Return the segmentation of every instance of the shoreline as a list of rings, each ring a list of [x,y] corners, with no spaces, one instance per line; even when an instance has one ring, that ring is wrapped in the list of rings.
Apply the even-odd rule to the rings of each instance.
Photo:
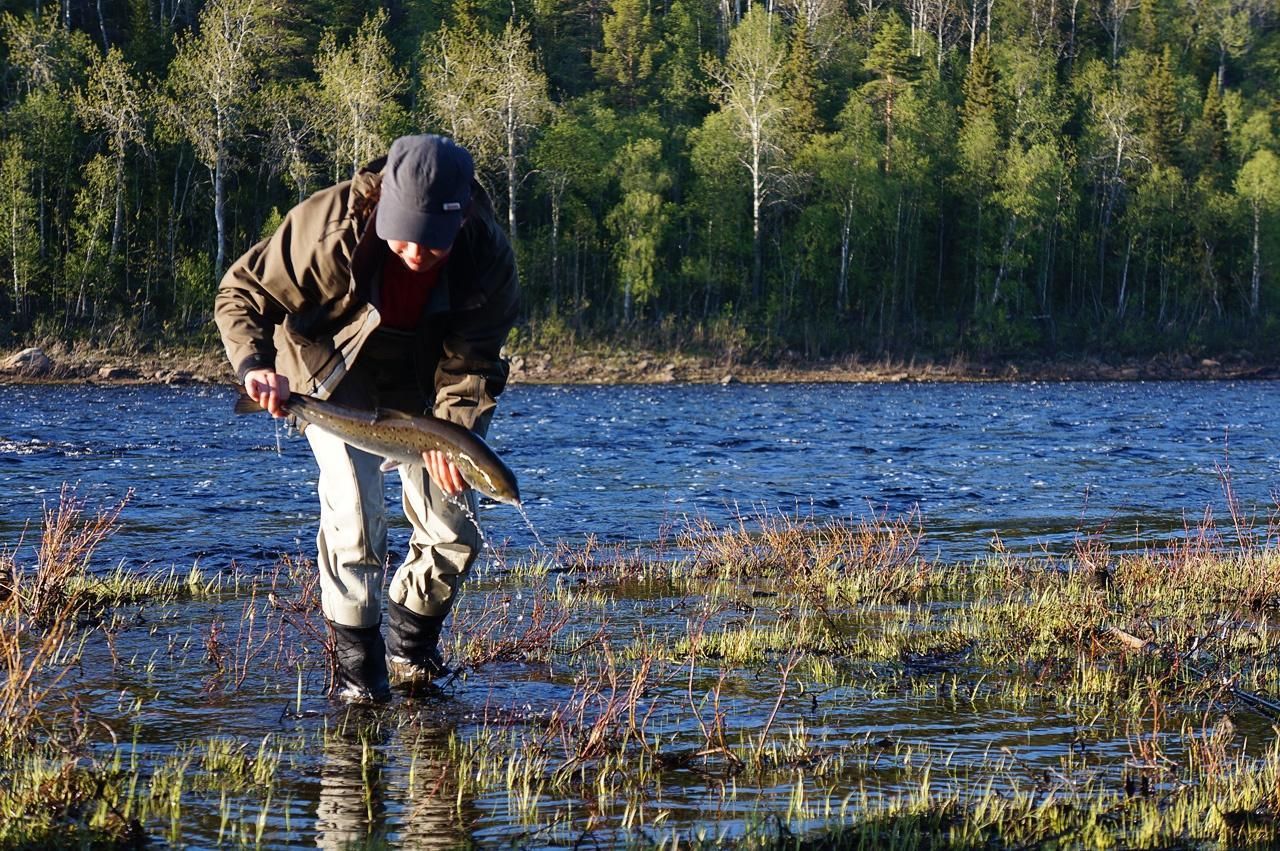
[[[1280,378],[1280,364],[1256,362],[1243,357],[1203,358],[1167,355],[1107,362],[1095,358],[1013,361],[973,361],[959,357],[946,362],[888,360],[868,361],[856,356],[820,361],[786,361],[766,364],[730,362],[726,359],[675,352],[605,352],[595,350],[572,353],[511,353],[511,384],[640,385],[673,384],[873,383],[1041,381],[1045,382],[1202,380],[1263,380]],[[13,349],[0,351],[0,384],[45,385],[82,383],[96,386],[198,384],[236,384],[235,379],[220,350],[166,349],[144,353],[51,347],[47,350]]]

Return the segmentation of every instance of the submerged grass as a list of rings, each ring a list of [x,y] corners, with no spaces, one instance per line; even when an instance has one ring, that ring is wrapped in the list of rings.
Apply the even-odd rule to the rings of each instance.
[[[77,618],[91,602],[76,582],[84,576],[94,549],[111,532],[121,505],[84,520],[82,504],[64,487],[58,507],[47,510],[34,571],[23,571],[14,552],[0,555],[0,565],[6,578],[0,609],[0,759],[7,781],[0,785],[0,848],[89,846],[108,847],[140,847],[146,839],[142,824],[120,812],[118,784],[91,761],[83,761],[76,754],[90,734],[85,718],[50,711],[52,705],[61,702],[78,659]]]
[[[1280,708],[1280,636],[1271,620],[1280,604],[1280,558],[1269,534],[1249,537],[1233,515],[1233,548],[1208,524],[1165,549],[1119,553],[1087,534],[1065,558],[1016,558],[1002,551],[970,564],[938,564],[923,557],[920,518],[831,521],[763,514],[720,529],[696,520],[667,541],[607,549],[594,541],[525,562],[504,560],[472,586],[455,615],[446,649],[457,673],[431,694],[400,697],[390,708],[337,710],[324,698],[329,668],[312,563],[286,557],[264,576],[209,577],[197,568],[150,574],[91,570],[92,551],[112,529],[120,507],[93,514],[66,492],[47,517],[33,570],[24,570],[18,550],[0,553],[0,772],[0,848],[77,845],[135,847],[150,837],[172,844],[249,845],[325,842],[375,848],[420,829],[467,844],[781,848],[1269,847],[1280,840],[1280,752],[1269,707]]]

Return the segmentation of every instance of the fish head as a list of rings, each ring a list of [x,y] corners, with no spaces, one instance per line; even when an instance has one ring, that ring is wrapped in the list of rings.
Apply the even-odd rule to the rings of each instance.
[[[495,459],[496,465],[492,468],[478,464],[468,455],[461,455],[453,460],[463,477],[471,487],[496,501],[520,508],[521,504],[518,486],[514,475],[506,465]]]
[[[474,488],[497,502],[504,503],[519,508],[521,504],[520,496],[513,480],[494,479],[482,474],[476,477],[478,481],[473,480],[464,474],[464,478]]]
[[[502,494],[490,494],[490,496],[498,502],[513,506],[518,509],[522,509],[522,503],[517,493],[504,493]]]

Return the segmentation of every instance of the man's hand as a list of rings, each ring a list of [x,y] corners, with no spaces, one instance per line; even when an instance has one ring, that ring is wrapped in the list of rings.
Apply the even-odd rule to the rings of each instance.
[[[460,496],[468,487],[459,470],[447,457],[444,453],[437,450],[431,450],[423,453],[424,464],[431,479],[446,496],[451,498]]]
[[[288,378],[269,369],[251,369],[245,376],[245,393],[273,416],[278,418],[286,415],[282,406],[288,399],[290,394]]]

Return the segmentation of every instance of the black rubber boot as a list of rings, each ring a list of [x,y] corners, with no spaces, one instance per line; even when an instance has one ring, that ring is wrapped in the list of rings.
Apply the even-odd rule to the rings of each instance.
[[[329,622],[329,627],[334,637],[336,670],[335,683],[335,696],[347,702],[358,703],[382,703],[390,699],[391,695],[386,664],[385,647],[379,626],[361,628],[344,626]]]
[[[412,687],[427,684],[450,673],[444,662],[438,646],[445,616],[428,616],[420,615],[393,601],[387,600],[388,639],[386,644],[388,670],[397,683]]]

